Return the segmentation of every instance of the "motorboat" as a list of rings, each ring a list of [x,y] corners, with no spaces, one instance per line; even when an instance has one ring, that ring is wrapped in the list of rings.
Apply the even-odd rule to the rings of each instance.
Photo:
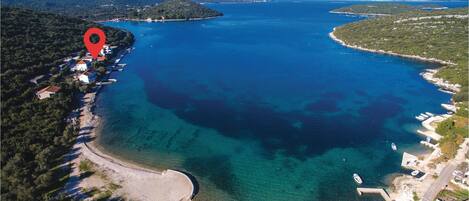
[[[426,118],[420,115],[418,116],[414,117],[418,120],[422,121],[426,119]]]
[[[362,184],[363,182],[360,176],[356,173],[354,173],[353,176],[353,178],[357,184]]]
[[[396,151],[397,149],[397,147],[395,143],[391,143],[391,146],[392,150]]]
[[[425,114],[431,117],[435,115],[434,114],[429,112],[425,112]]]
[[[411,172],[411,175],[415,177],[416,176],[421,172],[417,170],[415,170]]]

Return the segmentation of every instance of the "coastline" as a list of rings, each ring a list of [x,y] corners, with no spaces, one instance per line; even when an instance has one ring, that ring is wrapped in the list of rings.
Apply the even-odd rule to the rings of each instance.
[[[178,22],[195,21],[208,20],[217,18],[222,16],[222,15],[220,16],[204,17],[200,18],[196,18],[180,19],[162,19],[162,20],[147,18],[149,19],[141,19],[123,18],[115,18],[107,20],[101,20],[93,21],[98,23],[107,22],[117,22],[121,21],[140,22],[158,22],[162,23],[167,22]]]
[[[83,199],[90,197],[86,191],[91,188],[102,188],[103,181],[96,182],[96,178],[92,179],[83,178],[83,173],[81,167],[83,161],[87,161],[91,162],[101,177],[108,179],[111,184],[117,184],[120,188],[118,194],[132,200],[178,200],[185,201],[190,200],[195,196],[196,190],[194,184],[189,175],[179,171],[170,169],[162,170],[158,170],[122,158],[111,154],[99,147],[96,136],[100,135],[99,129],[101,125],[102,121],[98,115],[94,114],[95,100],[102,86],[98,86],[97,89],[92,92],[87,93],[80,97],[80,103],[79,132],[76,141],[67,157],[68,158],[66,162],[71,168],[70,178],[65,185],[65,192],[74,198]],[[119,59],[123,57],[123,54],[119,54]]]
[[[372,13],[361,13],[347,12],[335,11],[331,11],[328,13],[339,14],[349,15],[366,16],[390,16],[390,14],[386,14]]]
[[[435,77],[435,75],[442,66],[447,65],[454,65],[454,63],[434,58],[428,58],[415,55],[409,55],[396,53],[389,51],[371,49],[349,44],[335,36],[336,27],[334,27],[332,32],[329,33],[329,37],[340,44],[346,47],[368,52],[391,55],[406,58],[414,59],[427,62],[431,62],[440,64],[440,67],[436,69],[425,69],[420,75],[424,79],[437,86],[439,91],[446,93],[453,94],[459,91],[461,86],[457,84],[452,84],[445,80],[444,79]],[[433,183],[425,182],[422,181],[429,175],[425,174],[422,178],[415,179],[411,176],[406,174],[401,175],[397,175],[397,173],[393,173],[391,178],[389,178],[390,185],[386,188],[391,191],[387,195],[396,200],[406,200],[415,196],[413,193],[417,191],[425,193],[424,197],[427,194],[426,189],[430,189]],[[440,151],[437,147],[431,154],[427,154],[422,158],[427,158],[428,161]],[[413,186],[417,188],[416,191],[409,191],[409,186]],[[449,118],[455,114],[450,114],[440,115]],[[422,123],[425,128],[434,130],[436,128],[428,128]],[[439,168],[442,169],[442,164],[438,164]],[[425,144],[425,141],[421,141],[420,144]],[[453,101],[450,99],[451,104],[454,105]],[[465,143],[460,146],[463,147]]]
[[[363,51],[375,53],[395,56],[427,62],[437,63],[441,65],[455,65],[454,63],[434,58],[429,58],[416,55],[399,54],[391,51],[379,50],[371,49],[355,45],[351,45],[346,43],[342,40],[336,37],[334,34],[336,27],[334,27],[332,32],[329,33],[329,37],[340,44],[346,47]],[[441,78],[437,78],[434,76],[438,71],[441,66],[437,69],[426,69],[424,73],[423,71],[420,75],[426,80],[441,88],[440,91],[451,94],[454,93],[459,92],[461,86],[457,84],[452,84],[445,80]]]
[[[344,46],[351,48],[369,52],[391,55],[396,56],[413,59],[429,62],[431,62],[438,63],[444,65],[455,65],[455,63],[434,58],[428,58],[416,55],[413,55],[401,54],[390,51],[380,50],[371,49],[354,45],[347,44],[342,40],[338,39],[334,34],[336,27],[334,27],[332,32],[329,33],[330,38]]]

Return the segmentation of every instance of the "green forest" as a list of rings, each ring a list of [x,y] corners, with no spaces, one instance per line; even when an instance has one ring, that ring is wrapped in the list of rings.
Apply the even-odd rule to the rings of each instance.
[[[135,11],[129,13],[129,18],[134,18],[145,19],[149,18],[156,19],[162,19],[163,16],[166,19],[182,19],[199,18],[203,18],[221,16],[222,13],[209,8],[203,6],[190,0],[168,0],[154,7],[150,7],[143,10],[139,12]]]
[[[436,75],[452,83],[462,85],[461,90],[452,97],[453,101],[457,103],[459,109],[454,116],[439,124],[437,131],[444,138],[439,142],[443,153],[442,160],[448,160],[454,156],[459,145],[469,133],[468,106],[468,76],[469,71],[468,62],[469,53],[468,46],[469,45],[467,16],[469,12],[467,8],[461,8],[457,9],[453,9],[434,11],[412,11],[400,14],[383,17],[371,18],[353,23],[347,24],[336,28],[334,35],[348,44],[364,47],[370,49],[390,51],[401,54],[411,55],[415,55],[427,58],[434,58],[454,63],[454,65],[443,65]]]
[[[354,14],[375,14],[390,15],[403,13],[412,11],[427,10],[438,9],[443,7],[431,4],[427,5],[410,5],[398,3],[369,3],[371,4],[357,5],[353,5],[332,10],[332,12],[342,12]]]
[[[2,7],[1,12],[1,94],[2,98],[1,107],[2,112],[1,119],[1,165],[2,169],[1,186],[1,200],[51,200],[61,186],[65,179],[60,166],[64,161],[63,157],[75,139],[76,129],[66,123],[67,117],[77,104],[75,97],[78,92],[78,86],[69,79],[69,69],[60,70],[59,65],[63,63],[63,59],[75,53],[86,52],[82,40],[83,33],[90,27],[101,27],[105,31],[108,44],[129,47],[133,42],[133,37],[131,33],[99,25],[95,23],[53,14],[42,13],[25,9]],[[36,91],[48,85],[61,86],[61,91],[48,99],[40,100],[35,96]],[[28,81],[39,75],[49,75],[49,79],[36,85]]]
[[[176,19],[199,18],[213,17],[223,15],[219,12],[205,7],[190,0],[168,0],[164,1],[156,0],[92,0],[81,1],[65,0],[60,1],[54,0],[6,0],[1,2],[7,6],[25,8],[41,11],[44,11],[77,18],[98,21],[103,20],[131,18],[148,19],[146,18],[159,19],[163,16],[167,19]]]

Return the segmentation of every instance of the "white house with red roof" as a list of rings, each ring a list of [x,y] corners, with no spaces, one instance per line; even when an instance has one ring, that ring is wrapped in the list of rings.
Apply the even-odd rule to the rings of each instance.
[[[78,61],[74,67],[73,66],[72,71],[88,71],[89,68],[88,63],[83,60],[79,60],[81,61]]]
[[[40,100],[45,99],[50,97],[56,93],[60,91],[61,88],[57,86],[48,86],[42,89],[37,92],[36,91],[36,95]]]

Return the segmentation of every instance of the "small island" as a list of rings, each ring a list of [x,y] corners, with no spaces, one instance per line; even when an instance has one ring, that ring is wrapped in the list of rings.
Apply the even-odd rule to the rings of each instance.
[[[420,179],[410,175],[404,175],[394,178],[390,194],[391,199],[433,200],[437,197],[463,197],[469,195],[463,182],[458,182],[456,178],[448,175],[455,175],[459,171],[466,171],[468,164],[465,158],[469,148],[468,89],[468,47],[467,28],[468,12],[467,8],[428,11],[404,5],[386,4],[381,4],[381,8],[368,5],[358,5],[334,10],[333,12],[362,13],[390,16],[371,18],[337,27],[330,34],[331,38],[345,46],[356,49],[382,54],[386,54],[441,64],[439,69],[428,69],[421,73],[424,79],[435,84],[444,92],[454,94],[450,103],[442,103],[442,107],[448,110],[448,114],[437,114],[423,113],[415,117],[422,122],[422,129],[417,132],[427,137],[427,140],[420,143],[433,149],[432,154],[421,157],[417,157],[404,152],[402,163],[401,167],[429,175]],[[448,184],[448,188],[441,190]]]

